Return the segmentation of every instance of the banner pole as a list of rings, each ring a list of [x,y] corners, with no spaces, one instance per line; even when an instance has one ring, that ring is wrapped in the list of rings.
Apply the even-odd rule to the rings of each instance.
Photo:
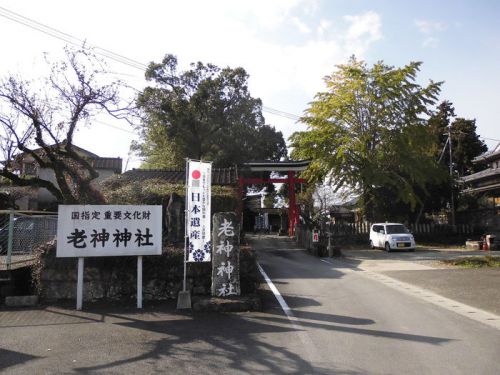
[[[185,195],[185,226],[184,249],[184,265],[183,288],[183,292],[186,292],[187,288],[187,257],[188,257],[187,253],[188,231],[187,218],[188,220],[188,193],[189,171],[189,160],[190,159],[186,158],[186,162]]]
[[[187,252],[188,232],[188,194],[189,172],[189,163],[190,159],[186,158],[186,167],[185,206],[185,225],[184,248],[184,270],[182,291],[179,292],[177,303],[177,309],[191,309],[191,298],[190,293],[187,289],[187,260],[188,256]]]

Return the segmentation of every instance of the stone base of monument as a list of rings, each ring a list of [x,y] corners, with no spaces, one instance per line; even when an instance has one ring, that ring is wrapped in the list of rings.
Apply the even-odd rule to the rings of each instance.
[[[5,305],[9,307],[30,307],[35,306],[37,305],[39,300],[38,296],[34,295],[29,295],[27,296],[9,296],[5,297]]]
[[[255,294],[250,295],[236,296],[223,298],[203,296],[199,296],[193,297],[192,309],[195,311],[204,311],[227,312],[261,311],[262,307],[261,300],[259,296]]]
[[[191,296],[189,291],[180,291],[178,295],[177,305],[177,309],[191,309],[192,307],[191,300]]]

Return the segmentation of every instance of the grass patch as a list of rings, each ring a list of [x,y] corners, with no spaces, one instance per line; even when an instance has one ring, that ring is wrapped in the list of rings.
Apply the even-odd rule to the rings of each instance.
[[[457,259],[449,260],[444,260],[443,263],[450,265],[459,267],[464,268],[496,268],[500,267],[500,257],[496,256],[492,256],[488,255],[489,256],[473,257],[466,257]]]

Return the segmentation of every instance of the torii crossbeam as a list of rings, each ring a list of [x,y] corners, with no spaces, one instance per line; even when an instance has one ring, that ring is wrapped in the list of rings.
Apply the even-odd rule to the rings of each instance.
[[[307,181],[300,178],[296,178],[296,172],[305,170],[308,166],[310,161],[301,160],[303,161],[267,161],[251,162],[243,164],[243,168],[252,172],[260,172],[264,171],[273,172],[287,172],[287,178],[246,178],[242,176],[238,176],[240,199],[243,199],[244,185],[254,184],[277,183],[289,183],[288,231],[289,236],[293,236],[295,231],[295,226],[299,221],[300,209],[296,202],[295,191],[295,183],[306,183]]]

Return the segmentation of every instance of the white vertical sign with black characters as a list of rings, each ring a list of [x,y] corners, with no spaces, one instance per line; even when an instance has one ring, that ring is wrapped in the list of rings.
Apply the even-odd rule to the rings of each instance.
[[[187,236],[188,247],[187,258],[188,262],[211,262],[211,220],[210,216],[211,206],[211,163],[189,160],[188,162],[186,218]]]

